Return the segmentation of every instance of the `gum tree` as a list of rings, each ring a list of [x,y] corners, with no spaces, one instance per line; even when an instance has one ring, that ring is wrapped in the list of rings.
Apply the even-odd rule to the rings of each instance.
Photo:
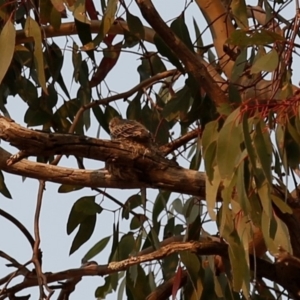
[[[0,299],[13,298],[27,287],[39,287],[40,298],[53,297],[53,284],[63,281],[58,299],[67,299],[84,276],[102,276],[105,280],[104,286],[95,286],[95,296],[100,298],[119,289],[130,299],[167,299],[180,294],[183,299],[245,298],[274,299],[283,295],[296,299],[300,298],[299,282],[300,274],[300,230],[297,182],[299,173],[300,147],[299,92],[293,82],[294,59],[298,52],[299,7],[291,1],[258,1],[258,6],[251,6],[245,1],[198,0],[182,4],[182,12],[170,21],[162,18],[161,13],[150,0],[122,1],[110,0],[97,3],[91,0],[47,1],[1,1],[0,66],[0,138],[15,147],[15,153],[9,153],[4,144],[0,149],[0,193],[10,199],[11,195],[5,183],[5,172],[39,180],[34,225],[34,236],[13,216],[0,209],[1,216],[21,230],[32,246],[32,256],[26,264],[2,251],[1,255],[15,270],[1,279]],[[66,221],[67,235],[77,230],[70,251],[71,255],[91,238],[96,224],[100,222],[103,210],[101,197],[113,202],[117,208],[111,221],[111,237],[101,237],[82,259],[82,267],[50,273],[43,270],[40,243],[43,238],[39,231],[39,218],[47,182],[57,182],[58,192],[74,192],[88,186],[92,190],[74,202]],[[140,79],[128,90],[111,91],[107,82],[122,57],[133,55],[141,61],[139,67],[125,70],[128,77],[138,74]],[[103,139],[102,132],[110,133],[108,122],[118,116],[141,123],[149,132],[146,144],[131,136],[137,131],[114,135],[121,138],[111,140]],[[11,119],[7,104],[18,95],[27,105],[21,120]],[[139,189],[124,203],[105,189]],[[91,260],[106,247],[112,247],[105,266]],[[65,80],[67,57],[71,58],[72,89],[67,87]],[[87,159],[102,161],[106,166],[102,169],[85,169]],[[89,136],[90,122],[97,122],[101,131],[99,138]],[[77,163],[71,168],[65,167],[60,159],[64,156],[76,157]],[[194,17],[190,27],[186,21],[196,11],[204,17],[200,20]],[[130,220],[127,232],[119,229],[124,220]],[[286,9],[294,10],[295,14],[290,19],[286,19]],[[9,282],[17,276],[24,276],[20,284]],[[216,229],[204,230],[205,223],[214,224]],[[207,42],[202,36],[209,33],[212,43]],[[65,44],[57,40],[65,36]],[[33,271],[27,267],[33,263]]]

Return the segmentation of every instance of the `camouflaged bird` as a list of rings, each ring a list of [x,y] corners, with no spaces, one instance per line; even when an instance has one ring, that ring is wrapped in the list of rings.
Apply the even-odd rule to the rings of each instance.
[[[109,127],[110,133],[112,140],[119,140],[123,139],[140,143],[146,146],[152,144],[154,140],[152,134],[140,123],[136,121],[132,120],[122,119],[119,117],[113,117],[109,123]]]

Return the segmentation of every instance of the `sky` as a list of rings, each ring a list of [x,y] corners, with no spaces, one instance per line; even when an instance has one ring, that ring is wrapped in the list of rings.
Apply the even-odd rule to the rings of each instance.
[[[72,268],[80,267],[82,257],[93,245],[104,237],[111,235],[114,218],[114,213],[105,210],[98,216],[96,228],[89,241],[69,257],[69,251],[75,232],[68,237],[66,230],[66,222],[72,206],[74,202],[83,196],[90,195],[96,195],[96,193],[87,188],[75,192],[64,194],[58,193],[59,184],[47,182],[43,202],[40,220],[41,246],[43,253],[43,272],[56,272]],[[21,177],[4,173],[6,184],[14,199],[10,200],[0,195],[0,207],[14,216],[24,224],[33,235],[33,222],[39,182],[33,179],[27,178],[23,181]],[[140,63],[138,56],[123,52],[116,66],[108,76],[106,81],[111,90],[121,92],[126,91],[139,82],[139,75],[136,70]],[[0,217],[1,238],[0,243],[0,249],[15,258],[21,263],[25,263],[31,258],[32,250],[25,238],[13,224]],[[76,300],[83,299],[94,299],[94,290],[104,282],[101,277],[86,277],[77,285],[76,290],[70,298]],[[176,17],[182,12],[185,2],[177,0],[169,0],[159,1],[152,1],[165,20],[170,20]],[[73,70],[71,52],[66,48],[64,59],[63,73],[66,85],[70,90],[71,96],[75,96],[78,88],[71,78]],[[19,97],[9,98],[7,107],[12,117],[17,123],[24,125],[23,116],[27,106]],[[197,22],[199,27],[203,29],[206,24],[194,2],[188,9],[186,15],[186,21],[193,37],[194,31],[192,23],[192,16]],[[138,192],[133,190],[107,190],[106,192],[116,197],[119,201],[124,202],[132,195]],[[110,253],[110,243],[102,253],[94,258],[100,264],[105,264]],[[74,157],[62,158],[60,166],[72,167],[76,168],[76,163]],[[93,137],[97,136],[98,126],[97,122],[93,117],[91,126],[86,135]],[[85,160],[86,169],[98,169],[103,167],[103,163]],[[13,270],[5,267],[6,261],[0,257],[0,278]],[[23,290],[19,295],[33,294],[31,299],[37,299],[38,288]],[[1,146],[12,153],[17,153],[16,149],[1,140]],[[109,199],[104,199],[102,206],[108,209],[116,208]],[[127,232],[128,228],[128,221],[121,221],[120,231]],[[66,43],[64,38],[58,38],[54,41],[64,49]],[[147,190],[148,198],[152,200],[157,193],[153,190]],[[120,100],[117,107],[125,117],[124,107]],[[138,10],[133,2],[131,13],[139,15]],[[105,139],[110,138],[102,129],[100,137]],[[116,294],[107,296],[107,300],[116,299]],[[207,31],[205,40],[207,44],[211,42]],[[295,67],[294,71],[298,80],[293,83],[298,84],[299,76]],[[13,280],[10,286],[21,280],[17,278]],[[103,56],[99,53],[97,57],[97,62]],[[102,196],[97,196],[98,203],[102,200]],[[56,299],[57,291],[52,299]]]

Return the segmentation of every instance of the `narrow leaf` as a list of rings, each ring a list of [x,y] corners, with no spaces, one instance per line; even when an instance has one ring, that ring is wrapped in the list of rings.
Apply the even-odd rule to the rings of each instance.
[[[131,34],[135,35],[139,40],[144,40],[145,33],[143,24],[139,18],[133,15],[127,10],[126,14],[128,26]]]
[[[12,197],[5,183],[3,174],[0,170],[0,193],[7,198],[12,199]]]
[[[5,24],[0,34],[0,67],[1,65],[0,72],[0,83],[1,83],[10,65],[14,53],[15,43],[16,32],[12,22],[9,19]]]
[[[272,72],[273,71],[277,68],[279,61],[279,57],[277,51],[274,49],[267,53],[266,55],[262,56],[255,61],[251,68],[251,72],[252,74],[256,74],[262,71],[268,72]]]
[[[78,231],[72,243],[72,245],[70,251],[70,255],[76,251],[81,246],[87,241],[88,241],[92,234],[94,230],[96,222],[96,215],[89,215],[89,216],[85,218],[83,222],[81,223]]]
[[[170,27],[173,31],[183,42],[189,49],[192,52],[194,52],[194,48],[190,38],[190,35],[184,19],[184,14],[181,14],[180,16],[173,21]]]
[[[118,0],[108,0],[106,10],[102,19],[101,26],[100,24],[100,29],[99,33],[95,38],[92,43],[93,44],[92,47],[95,47],[99,45],[103,40],[105,36],[108,32],[111,26],[115,20],[115,15],[117,8]]]
[[[233,175],[234,170],[236,163],[236,159],[240,154],[241,151],[240,146],[240,127],[236,125],[234,121],[224,125],[220,131],[217,143],[217,162],[220,173],[222,179],[229,178]]]
[[[45,94],[48,94],[46,85],[44,60],[43,56],[42,45],[42,40],[41,29],[39,25],[35,20],[30,17],[27,17],[25,25],[25,35],[28,37],[33,37],[34,41],[34,51],[35,65],[37,70],[39,83],[43,90]]]
[[[105,248],[109,241],[111,237],[112,236],[108,236],[102,239],[93,246],[85,255],[82,259],[82,263],[84,263],[88,261],[92,258],[98,254]]]

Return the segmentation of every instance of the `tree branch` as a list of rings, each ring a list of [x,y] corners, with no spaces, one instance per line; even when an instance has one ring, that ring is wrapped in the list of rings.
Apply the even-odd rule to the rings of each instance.
[[[195,53],[191,52],[188,48],[175,34],[166,24],[162,19],[155,8],[150,0],[136,0],[137,3],[145,20],[150,24],[167,45],[169,48],[176,52],[176,56],[182,61],[185,67],[187,72],[192,74],[196,81],[200,83],[203,88],[212,100],[218,106],[223,103],[228,103],[228,98],[222,90],[210,75],[206,68],[200,61]]]
[[[166,257],[174,253],[177,253],[181,251],[190,251],[195,253],[198,255],[213,255],[218,254],[224,256],[228,255],[228,245],[224,243],[209,240],[203,241],[175,242],[168,245],[164,246],[159,249],[144,255],[137,254],[139,255],[117,262],[112,262],[108,265],[99,265],[91,263],[76,269],[71,269],[55,273],[45,273],[46,278],[48,283],[74,278],[86,276],[102,276],[121,271],[127,270],[130,266],[149,261],[158,260]],[[260,277],[264,277],[281,285],[294,295],[295,299],[300,299],[296,292],[299,291],[299,282],[296,286],[294,281],[299,281],[298,277],[292,277],[298,274],[299,269],[295,270],[290,266],[283,264],[274,264],[258,258],[256,264],[257,276]],[[2,292],[3,296],[10,294],[14,294],[23,289],[38,285],[36,274],[31,274],[31,276],[27,276],[24,281]],[[251,268],[253,271],[255,258],[250,256]],[[282,276],[283,273],[290,275]]]
[[[122,180],[117,176],[110,174],[105,170],[100,170],[90,171],[65,168],[23,160],[10,166],[7,165],[7,161],[10,157],[9,153],[0,148],[0,169],[5,171],[11,173],[54,182],[95,188],[100,187],[124,189],[128,189],[146,187],[159,188],[176,192],[194,195],[205,198],[205,173],[174,166],[173,163],[161,156],[148,152],[137,154],[132,146],[115,141],[109,141],[68,134],[58,134],[48,133],[26,129],[3,117],[0,117],[0,138],[9,142],[21,150],[26,149],[26,152],[36,156],[40,155],[49,156],[55,154],[62,154],[79,156],[102,161],[113,160],[119,165],[123,165],[125,171],[128,169],[136,170],[138,175],[141,174],[142,178],[131,178],[131,180]]]
[[[78,33],[74,22],[70,22],[66,23],[62,23],[57,31],[52,25],[44,26],[42,31],[44,35],[43,37],[45,38],[60,37],[64,36],[77,35]],[[108,33],[111,34],[119,34],[124,35],[124,32],[129,30],[127,22],[119,20],[115,20]],[[32,37],[27,37],[24,30],[18,30],[16,34],[16,45],[30,42],[34,41]],[[145,41],[152,43],[155,32],[151,28],[144,26],[145,37]],[[92,33],[99,33],[100,27],[102,20],[96,21],[92,19],[90,26]]]
[[[185,145],[191,140],[199,136],[201,136],[200,131],[197,129],[196,129],[189,132],[177,139],[167,144],[160,147],[160,151],[165,155],[167,155],[173,151],[184,145]]]

